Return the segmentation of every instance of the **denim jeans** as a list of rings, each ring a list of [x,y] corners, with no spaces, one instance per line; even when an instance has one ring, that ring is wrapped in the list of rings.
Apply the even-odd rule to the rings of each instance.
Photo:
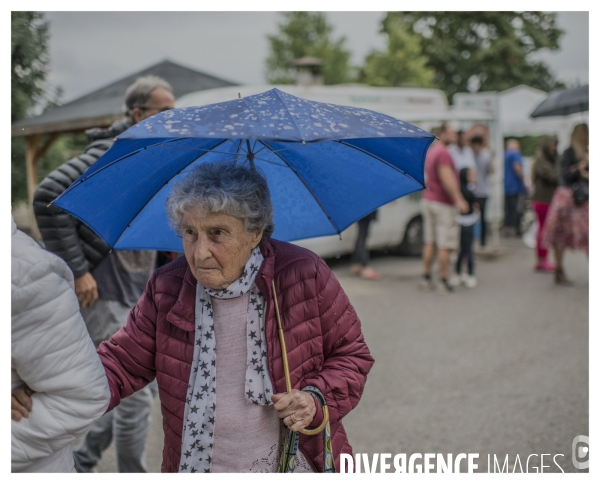
[[[505,206],[504,227],[510,227],[515,228],[517,232],[520,232],[521,225],[522,209],[522,199],[521,195],[517,194],[518,195],[505,195]]]
[[[369,263],[370,259],[369,252],[367,248],[366,243],[369,231],[369,226],[373,218],[368,216],[358,220],[358,234],[355,246],[355,249],[351,257],[351,262],[360,264],[366,267]]]

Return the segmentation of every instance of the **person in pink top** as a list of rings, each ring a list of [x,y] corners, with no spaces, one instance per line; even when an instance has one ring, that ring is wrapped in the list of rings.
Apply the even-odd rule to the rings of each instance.
[[[428,151],[425,162],[425,181],[426,189],[423,194],[422,201],[422,209],[424,224],[424,242],[423,257],[424,272],[420,285],[423,290],[430,290],[434,287],[431,273],[437,247],[437,258],[439,263],[440,279],[438,286],[438,292],[443,293],[453,292],[453,287],[448,279],[450,258],[451,253],[458,248],[459,236],[458,214],[467,212],[469,208],[460,191],[460,186],[453,159],[447,147],[456,142],[456,130],[450,125],[444,122],[437,132],[438,140],[434,142]]]

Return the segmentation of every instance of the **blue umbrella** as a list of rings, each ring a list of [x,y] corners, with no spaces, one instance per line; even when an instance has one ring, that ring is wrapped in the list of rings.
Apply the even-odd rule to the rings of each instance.
[[[199,163],[236,161],[259,167],[266,177],[274,206],[275,238],[286,241],[336,234],[379,207],[397,198],[424,188],[424,157],[435,136],[426,131],[392,117],[364,109],[310,101],[288,94],[276,88],[264,93],[206,106],[173,109],[153,116],[135,125],[120,135],[111,149],[53,203],[81,220],[115,249],[150,249],[182,251],[182,242],[169,225],[164,204],[172,185]]]

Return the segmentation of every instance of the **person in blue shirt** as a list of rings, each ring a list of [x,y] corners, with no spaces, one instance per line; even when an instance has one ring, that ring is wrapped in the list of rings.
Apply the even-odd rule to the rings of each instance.
[[[520,237],[521,233],[520,229],[522,210],[522,195],[527,192],[524,181],[523,166],[520,150],[520,145],[517,139],[508,139],[506,145],[504,164],[505,168],[504,185],[505,200],[504,209],[504,225],[502,229],[502,234],[506,236],[516,235]]]

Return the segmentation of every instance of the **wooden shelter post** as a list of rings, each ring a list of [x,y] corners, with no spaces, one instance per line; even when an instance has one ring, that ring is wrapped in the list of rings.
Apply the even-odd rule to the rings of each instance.
[[[51,133],[42,145],[38,146],[42,138],[42,134],[35,134],[27,137],[26,156],[26,170],[27,180],[28,202],[28,207],[31,224],[31,232],[34,239],[40,241],[40,233],[36,223],[32,205],[34,193],[38,184],[38,163],[41,158],[58,138],[59,133]]]

